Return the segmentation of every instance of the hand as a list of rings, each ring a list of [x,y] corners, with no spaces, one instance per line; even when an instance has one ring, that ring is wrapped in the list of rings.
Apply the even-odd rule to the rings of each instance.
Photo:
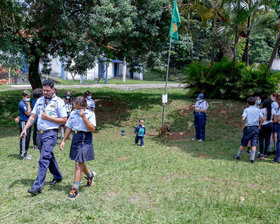
[[[18,117],[14,119],[15,123],[19,123],[20,120],[19,115]]]
[[[245,126],[242,126],[242,130],[244,130]]]
[[[41,116],[42,119],[47,120],[48,120],[49,117],[44,111]]]
[[[60,145],[60,150],[63,151],[64,149],[65,141],[64,143],[63,139]]]
[[[23,129],[20,135],[20,138],[23,139],[27,134],[25,129]]]
[[[30,106],[30,102],[24,102],[29,106]]]
[[[85,115],[85,113],[84,109],[80,109],[79,115],[82,117],[86,116]]]

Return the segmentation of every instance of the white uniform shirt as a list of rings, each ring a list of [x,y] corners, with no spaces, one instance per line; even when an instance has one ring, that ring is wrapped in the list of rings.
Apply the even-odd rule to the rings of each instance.
[[[73,131],[78,131],[89,132],[89,131],[86,126],[81,116],[74,110],[75,111],[72,111],[70,115],[66,124],[66,126],[72,130]],[[85,109],[85,113],[86,117],[92,125],[96,127],[96,117],[94,112],[88,109]]]
[[[265,125],[269,123],[272,123],[273,119],[272,121],[274,115],[276,115],[276,113],[274,109],[272,107],[271,112],[271,119],[269,120],[267,120],[267,108],[262,108],[261,110],[262,116],[263,114],[264,121],[262,125]]]
[[[59,128],[59,124],[46,120],[42,119],[41,116],[44,111],[48,116],[50,116],[56,118],[62,118],[67,117],[67,114],[64,105],[64,101],[60,98],[58,97],[54,94],[51,100],[45,100],[44,96],[40,97],[37,101],[32,111],[32,114],[36,114],[38,116],[38,120],[37,125],[38,130],[42,130],[44,131],[52,129],[57,129]]]

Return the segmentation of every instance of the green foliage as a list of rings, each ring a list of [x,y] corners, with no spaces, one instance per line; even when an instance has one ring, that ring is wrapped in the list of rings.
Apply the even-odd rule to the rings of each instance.
[[[231,77],[232,62],[225,58],[220,62],[215,63],[211,69],[208,64],[196,62],[191,63],[189,67],[185,70],[186,76],[185,82],[187,83],[190,90],[190,94],[194,96],[201,92],[204,92],[208,98],[240,99],[244,99],[251,95],[258,95],[262,97],[267,97],[271,92],[275,91],[280,80],[280,74],[271,72],[265,73],[266,66],[260,66],[256,69],[257,68],[247,68],[244,63],[236,63],[235,66],[233,75]]]

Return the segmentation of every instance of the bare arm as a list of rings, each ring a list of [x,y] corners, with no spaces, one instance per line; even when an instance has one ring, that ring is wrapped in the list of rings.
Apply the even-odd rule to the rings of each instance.
[[[27,106],[28,106],[28,110],[25,112],[24,113],[28,116],[32,115],[31,114],[31,109],[30,102],[26,102]]]
[[[245,122],[246,118],[244,117],[242,117],[242,129],[246,128],[245,127]]]
[[[63,151],[65,143],[65,142],[69,136],[72,131],[73,130],[67,127],[66,128],[66,129],[64,137],[61,142],[60,146],[60,150]]]
[[[260,129],[262,124],[263,124],[264,120],[264,118],[260,118],[259,121],[259,125],[258,129]]]
[[[26,125],[22,131],[20,135],[20,138],[22,138],[27,134],[26,131],[27,129],[31,127],[35,120],[36,120],[37,116],[36,114],[31,114],[31,115],[28,120]]]
[[[95,126],[89,122],[90,121],[86,118],[85,113],[83,109],[81,109],[81,111],[79,113],[83,120],[88,130],[93,133],[95,130]]]

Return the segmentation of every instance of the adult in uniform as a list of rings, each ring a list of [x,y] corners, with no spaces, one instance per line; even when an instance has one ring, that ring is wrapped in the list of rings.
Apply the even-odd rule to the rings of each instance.
[[[41,194],[41,190],[44,186],[46,174],[48,167],[53,177],[53,179],[50,185],[54,185],[62,180],[62,176],[53,152],[53,147],[56,145],[59,125],[65,124],[67,120],[67,113],[66,113],[63,100],[57,97],[54,92],[54,85],[53,81],[49,80],[45,80],[43,83],[43,96],[38,99],[34,107],[28,120],[27,124],[21,133],[20,137],[23,138],[26,134],[26,130],[33,124],[38,116],[37,126],[38,130],[38,145],[40,152],[40,158],[38,164],[38,175],[32,187],[27,191],[33,195]]]

